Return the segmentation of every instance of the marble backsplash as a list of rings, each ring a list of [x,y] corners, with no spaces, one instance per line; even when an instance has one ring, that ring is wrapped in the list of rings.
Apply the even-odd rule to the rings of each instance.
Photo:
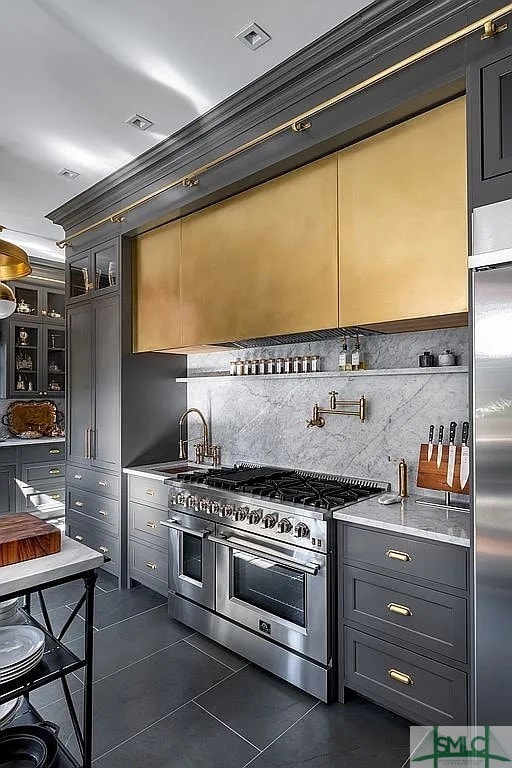
[[[446,429],[451,419],[460,423],[468,418],[468,374],[433,374],[413,375],[287,379],[286,375],[276,376],[276,380],[249,376],[232,380],[198,380],[187,385],[188,406],[200,408],[211,423],[212,441],[221,445],[223,464],[246,461],[368,478],[389,482],[396,488],[398,460],[403,456],[409,467],[410,491],[414,491],[420,441],[427,442],[429,424],[444,424]],[[427,350],[437,354],[448,348],[456,354],[459,365],[468,365],[468,330],[464,328],[406,334],[378,335],[362,339],[370,368],[412,368],[418,366],[418,355]],[[190,355],[188,359],[189,376],[228,370],[230,359],[251,358],[311,354],[320,354],[322,370],[337,370],[340,341],[331,340],[306,344]],[[328,392],[335,388],[342,399],[357,399],[364,393],[368,404],[368,416],[364,425],[355,417],[327,416],[324,429],[305,427],[315,401],[322,407],[328,407]],[[191,418],[189,432],[192,439],[200,432]]]

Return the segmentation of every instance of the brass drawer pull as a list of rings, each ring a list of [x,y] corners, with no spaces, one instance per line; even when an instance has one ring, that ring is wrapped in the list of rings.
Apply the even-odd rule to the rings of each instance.
[[[146,565],[146,567],[152,570],[156,570],[157,569],[157,565],[154,563],[148,562],[144,565]]]
[[[414,684],[413,680],[410,676],[395,669],[389,669],[388,674],[392,679],[405,685],[412,685]]]
[[[82,479],[82,475],[80,474],[75,474],[74,477],[74,479],[80,480]]]
[[[395,550],[388,550],[386,553],[386,557],[403,562],[409,562],[413,559],[408,553]]]
[[[83,541],[83,537],[79,535],[75,535],[75,537],[74,537],[77,541],[81,542]]]
[[[60,449],[50,449],[49,452],[50,455],[60,455],[61,451]]]
[[[393,603],[389,603],[387,607],[390,612],[403,616],[411,617],[413,613],[411,609],[405,606],[399,604]]]
[[[100,546],[98,550],[104,554],[108,553],[108,548],[104,546]]]
[[[152,529],[156,529],[157,528],[157,524],[155,522],[151,521],[147,521],[146,526],[147,527]]]
[[[108,512],[105,511],[101,509],[99,510],[98,511],[99,515],[106,517],[108,516]]]
[[[108,485],[109,484],[105,481],[98,481],[98,486],[103,487],[107,487]]]
[[[60,494],[54,494],[49,497],[53,499],[54,500],[58,500],[62,497],[61,496]]]
[[[156,494],[156,491],[152,489],[146,489],[145,491],[146,495],[153,496],[157,495]]]
[[[76,507],[81,508],[83,507],[83,503],[79,501],[76,501],[75,504]]]
[[[57,475],[61,473],[61,470],[56,468],[49,470],[49,474],[53,475]]]

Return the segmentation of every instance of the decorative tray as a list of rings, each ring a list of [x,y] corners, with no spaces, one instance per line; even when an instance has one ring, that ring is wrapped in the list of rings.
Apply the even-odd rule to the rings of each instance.
[[[48,400],[31,400],[27,401],[15,401],[9,404],[6,412],[2,418],[2,423],[9,431],[13,435],[20,438],[33,439],[41,437],[60,437],[65,434],[62,428],[63,414],[59,410],[55,402]]]

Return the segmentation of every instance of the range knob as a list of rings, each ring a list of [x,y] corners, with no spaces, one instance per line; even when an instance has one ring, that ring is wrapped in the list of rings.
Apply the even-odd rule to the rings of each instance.
[[[310,530],[309,530],[308,526],[301,522],[298,522],[295,527],[294,536],[298,538],[309,538],[310,534]]]
[[[217,502],[210,502],[209,504],[208,511],[211,513],[215,514],[219,514],[220,510],[220,504]]]
[[[242,521],[246,519],[249,514],[249,507],[245,506],[246,507],[240,507],[236,509],[234,511],[232,516],[235,521]]]
[[[262,510],[255,510],[251,512],[250,511],[248,518],[249,524],[254,525],[255,525],[259,524],[262,518]]]
[[[281,520],[278,524],[278,529],[280,533],[287,534],[291,532],[293,528],[293,526],[289,519],[286,519],[286,518]]]
[[[276,524],[277,520],[275,516],[270,514],[267,514],[263,519],[263,525],[265,529],[269,529],[273,528]]]
[[[208,512],[209,510],[210,504],[210,500],[206,498],[199,500],[199,510],[202,511]]]
[[[220,508],[219,512],[219,516],[223,518],[225,517],[229,517],[232,515],[233,511],[233,507],[230,505],[224,505]]]
[[[191,508],[193,507],[195,508],[198,502],[198,501],[197,497],[190,495],[186,500],[186,506]]]
[[[186,496],[184,493],[179,493],[176,498],[176,503],[179,505],[185,505],[187,497]]]
[[[169,501],[170,505],[176,505],[179,503],[178,500],[178,496],[176,495],[170,495],[169,497]]]

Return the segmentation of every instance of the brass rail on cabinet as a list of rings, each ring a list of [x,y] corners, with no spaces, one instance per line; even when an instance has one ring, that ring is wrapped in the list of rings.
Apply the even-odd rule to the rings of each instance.
[[[490,39],[506,29],[508,24],[496,24],[502,17],[512,12],[512,2],[487,15],[384,69],[297,116],[250,140],[219,157],[203,165],[170,183],[146,195],[101,219],[77,231],[63,240],[57,241],[57,247],[63,248],[76,238],[106,223],[118,223],[123,221],[126,213],[181,185],[184,189],[192,188],[199,184],[201,175],[227,161],[290,129],[298,134],[310,128],[312,118],[324,111],[357,94],[420,61],[442,50],[480,30],[482,40]]]

